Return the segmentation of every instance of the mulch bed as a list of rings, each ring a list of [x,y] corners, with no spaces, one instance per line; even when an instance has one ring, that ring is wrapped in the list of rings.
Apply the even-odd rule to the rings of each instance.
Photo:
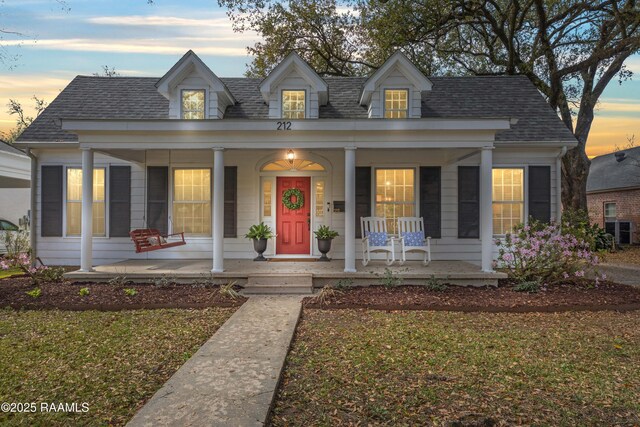
[[[104,283],[43,283],[37,286],[41,291],[41,295],[35,298],[25,293],[35,288],[27,277],[13,277],[0,280],[0,307],[10,307],[18,309],[44,309],[113,311],[135,309],[184,308],[229,307],[241,306],[247,299],[241,296],[234,299],[226,295],[220,294],[218,286],[205,286],[185,284],[173,284],[161,287],[150,284],[131,283],[122,285],[115,285]],[[125,294],[125,289],[134,288],[137,293],[132,296]],[[79,291],[83,288],[89,288],[89,294],[81,296]]]
[[[481,312],[546,312],[614,310],[619,311],[640,310],[640,288],[608,282],[600,283],[597,287],[590,281],[557,285],[536,293],[516,292],[508,281],[502,280],[499,287],[484,287],[480,288],[453,286],[449,286],[443,291],[431,291],[422,286],[401,286],[390,288],[380,286],[358,287],[340,291],[328,296],[322,301],[317,297],[308,297],[303,300],[303,307],[317,309],[364,309],[387,310],[419,310]]]

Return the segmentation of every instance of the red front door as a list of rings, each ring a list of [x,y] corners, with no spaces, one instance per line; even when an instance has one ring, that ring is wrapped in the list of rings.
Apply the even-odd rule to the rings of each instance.
[[[277,222],[276,231],[277,235],[276,242],[276,254],[310,254],[310,206],[311,202],[310,185],[310,177],[277,177]],[[302,193],[304,198],[304,202],[301,208],[293,210],[288,209],[282,202],[283,194],[288,190],[294,188],[299,189]],[[294,195],[291,202],[296,202]]]

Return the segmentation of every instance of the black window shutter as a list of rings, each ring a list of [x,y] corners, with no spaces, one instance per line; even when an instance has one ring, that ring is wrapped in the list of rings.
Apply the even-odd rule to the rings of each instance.
[[[441,238],[441,167],[420,167],[420,214],[423,219],[426,235],[435,238]]]
[[[479,186],[479,166],[458,166],[458,238],[479,238],[479,195],[480,191]]]
[[[146,223],[147,228],[157,229],[162,233],[167,233],[168,225],[168,167],[162,166],[147,167],[147,214]]]
[[[109,171],[109,233],[111,237],[129,237],[131,218],[131,166],[110,166]]]
[[[550,166],[529,166],[529,189],[529,216],[534,219],[542,222],[549,223],[551,219],[551,170]]]
[[[355,183],[356,185],[355,194],[356,235],[357,239],[362,237],[361,225],[360,218],[371,216],[371,167],[356,167]]]
[[[224,171],[224,237],[237,237],[237,166],[225,166]]]
[[[45,237],[62,236],[63,216],[63,166],[42,166],[41,173],[41,235]]]

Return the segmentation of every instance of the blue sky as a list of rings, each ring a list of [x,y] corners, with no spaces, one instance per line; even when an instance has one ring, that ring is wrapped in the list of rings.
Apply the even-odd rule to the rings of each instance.
[[[234,34],[224,10],[219,8],[216,0],[157,0],[151,6],[144,0],[69,0],[65,3],[71,10],[66,10],[55,0],[0,0],[0,26],[8,30],[20,31],[25,35],[18,40],[11,36],[3,37],[6,53],[19,56],[10,70],[0,65],[0,132],[13,126],[14,119],[7,114],[5,106],[10,98],[19,99],[28,110],[33,103],[30,99],[33,94],[51,101],[75,75],[99,72],[104,64],[114,68],[123,75],[136,76],[161,76],[189,49],[193,49],[217,75],[226,77],[241,76],[251,59],[246,52],[246,46],[257,40],[256,34]],[[589,143],[588,154],[595,155],[610,151],[615,144],[624,145],[627,136],[634,134],[640,141],[640,54],[630,59],[628,66],[637,73],[635,79],[620,85],[613,83],[608,87],[598,108]]]

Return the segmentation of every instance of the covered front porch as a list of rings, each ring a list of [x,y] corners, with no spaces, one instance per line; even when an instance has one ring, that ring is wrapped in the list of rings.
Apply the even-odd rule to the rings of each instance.
[[[274,278],[296,276],[310,276],[314,288],[321,287],[328,284],[335,285],[340,279],[350,279],[352,285],[365,286],[379,283],[388,268],[394,276],[403,279],[403,284],[412,285],[424,285],[428,280],[435,279],[443,283],[466,286],[496,286],[499,279],[506,278],[505,273],[495,272],[483,272],[473,263],[461,261],[432,261],[427,267],[416,261],[407,262],[404,266],[396,264],[390,267],[381,261],[374,261],[365,267],[357,261],[355,272],[345,272],[343,260],[336,260],[329,262],[318,262],[311,259],[304,259],[293,261],[275,258],[267,262],[256,262],[245,259],[225,259],[225,272],[211,272],[211,261],[205,259],[183,260],[129,260],[96,266],[91,272],[77,271],[71,272],[66,275],[72,281],[106,281],[117,277],[136,282],[150,282],[164,276],[173,281],[181,283],[192,283],[196,281],[211,280],[216,283],[226,283],[233,281],[245,286],[251,277],[268,275]]]
[[[61,207],[67,223],[53,238],[42,238],[37,247],[48,263],[81,264],[76,277],[88,277],[115,272],[118,268],[145,275],[186,273],[187,277],[211,274],[217,277],[247,280],[248,273],[266,268],[275,274],[311,269],[315,286],[321,278],[348,277],[368,282],[384,271],[384,263],[363,269],[358,258],[362,256],[359,218],[373,216],[388,218],[389,235],[398,235],[393,225],[396,217],[415,217],[430,212],[432,223],[425,233],[432,238],[432,265],[426,268],[414,261],[403,267],[403,276],[424,280],[433,276],[440,279],[493,278],[492,171],[496,130],[510,128],[510,120],[504,119],[462,120],[368,121],[366,126],[355,120],[333,120],[320,126],[317,122],[294,121],[287,132],[278,131],[273,121],[208,121],[204,122],[137,120],[64,120],[63,128],[78,134],[79,143],[72,146],[75,168],[82,181],[75,183],[76,197]],[[260,267],[245,260],[256,256],[244,235],[251,226],[262,222],[271,226],[278,238],[287,236],[279,185],[285,178],[303,180],[308,194],[304,221],[288,228],[303,231],[301,251],[285,251],[277,240],[270,244],[266,255],[299,254],[318,257],[313,231],[323,224],[339,232],[329,255],[335,259],[329,266],[313,263],[272,263]],[[158,229],[162,234],[185,233],[186,245],[155,252],[136,254],[127,233],[137,229]],[[182,171],[201,173],[201,196],[184,199],[183,188],[189,183],[179,180]],[[458,193],[467,186],[473,189],[473,200],[460,200]],[[473,167],[472,185],[465,175],[459,178],[459,167]],[[119,181],[114,169],[122,164],[127,175]],[[203,214],[194,215],[184,205],[200,207]],[[105,172],[95,186],[93,172],[97,169]],[[460,221],[460,206],[473,205]],[[279,162],[285,163],[284,169],[272,167]],[[318,166],[309,170],[304,162]]]

